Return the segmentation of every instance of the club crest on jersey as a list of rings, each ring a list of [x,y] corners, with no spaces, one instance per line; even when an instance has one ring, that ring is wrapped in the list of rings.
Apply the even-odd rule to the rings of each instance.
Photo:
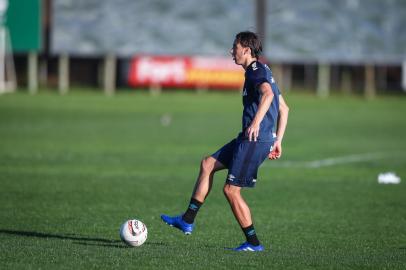
[[[247,91],[245,87],[242,94],[242,96],[247,96]]]

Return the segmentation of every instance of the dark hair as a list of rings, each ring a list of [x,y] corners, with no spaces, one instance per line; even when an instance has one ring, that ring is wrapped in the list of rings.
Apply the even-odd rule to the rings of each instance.
[[[262,52],[262,45],[260,40],[257,34],[253,32],[249,31],[245,31],[238,33],[235,38],[235,44],[239,43],[243,47],[249,47],[251,50],[251,56],[256,58],[260,57],[259,56]]]

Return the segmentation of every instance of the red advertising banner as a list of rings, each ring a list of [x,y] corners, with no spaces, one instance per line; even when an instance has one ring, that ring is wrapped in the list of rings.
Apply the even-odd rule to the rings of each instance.
[[[156,86],[182,88],[208,88],[231,89],[240,90],[244,81],[244,72],[243,68],[235,64],[231,58],[186,57],[166,56],[138,56],[133,58],[131,63],[128,80],[130,86],[137,87]]]

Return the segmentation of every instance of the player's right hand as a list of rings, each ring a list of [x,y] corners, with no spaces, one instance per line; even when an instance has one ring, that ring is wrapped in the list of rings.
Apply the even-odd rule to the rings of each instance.
[[[273,150],[269,153],[268,158],[272,160],[275,160],[280,158],[282,154],[282,147],[280,141],[276,141],[273,146]]]

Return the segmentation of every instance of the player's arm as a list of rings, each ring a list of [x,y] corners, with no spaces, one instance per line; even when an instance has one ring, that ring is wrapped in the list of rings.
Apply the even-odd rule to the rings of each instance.
[[[282,154],[282,142],[286,128],[288,120],[289,108],[286,103],[282,96],[283,95],[279,95],[279,112],[277,128],[277,139],[275,143],[274,142],[273,150],[269,155],[269,159],[279,159]]]
[[[259,134],[260,124],[262,121],[266,113],[269,109],[274,97],[274,95],[270,84],[266,82],[263,82],[259,87],[259,92],[261,93],[261,97],[257,112],[252,122],[246,131],[246,136],[248,137],[249,141],[257,141],[257,138]]]

